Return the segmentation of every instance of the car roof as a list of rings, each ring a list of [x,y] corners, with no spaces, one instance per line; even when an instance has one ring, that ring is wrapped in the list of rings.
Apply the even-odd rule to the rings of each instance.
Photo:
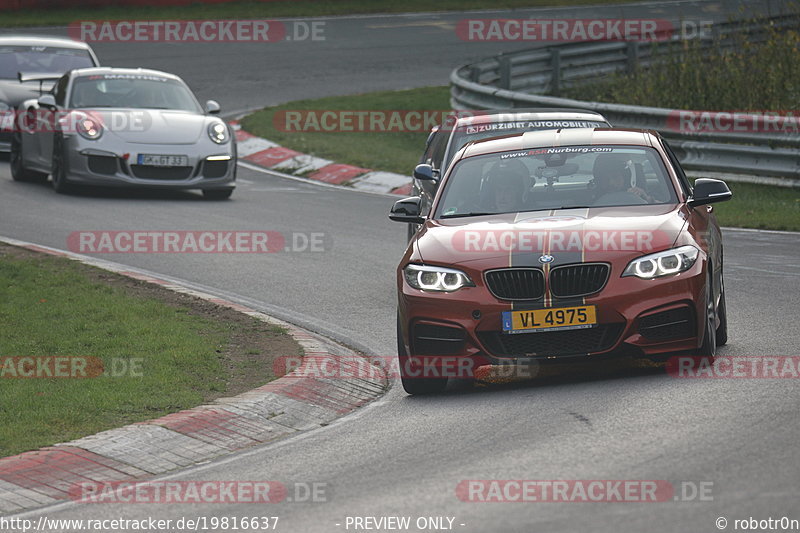
[[[156,70],[141,68],[104,67],[88,67],[84,68],[71,70],[73,76],[102,75],[116,74],[119,75],[146,75],[163,77],[177,80],[181,78],[176,75]]]
[[[43,46],[76,49],[89,50],[92,48],[86,43],[66,38],[61,38],[45,36],[27,35],[4,35],[0,37],[0,46]]]
[[[537,148],[582,145],[615,145],[654,146],[657,142],[658,135],[656,131],[639,129],[605,128],[563,128],[565,129],[533,131],[471,142],[463,148],[461,159],[491,153]]]
[[[500,122],[521,121],[552,120],[572,120],[583,121],[608,122],[600,113],[592,111],[576,109],[546,108],[539,109],[519,109],[479,111],[477,115],[461,117],[456,121],[456,127]]]

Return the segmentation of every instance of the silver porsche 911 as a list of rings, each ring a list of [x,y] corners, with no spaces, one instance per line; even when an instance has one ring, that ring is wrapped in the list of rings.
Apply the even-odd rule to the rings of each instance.
[[[17,181],[45,180],[50,173],[56,192],[67,192],[76,185],[131,186],[182,189],[201,189],[207,199],[227,199],[235,188],[236,166],[236,143],[230,127],[217,116],[219,105],[211,99],[202,108],[186,84],[178,76],[154,70],[98,67],[72,70],[58,79],[51,91],[21,104],[17,133],[12,139],[10,161],[12,176]]]

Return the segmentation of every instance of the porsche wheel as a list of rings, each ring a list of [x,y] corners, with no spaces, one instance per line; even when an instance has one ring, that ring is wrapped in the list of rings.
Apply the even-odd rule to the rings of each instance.
[[[210,200],[224,200],[230,198],[233,192],[232,187],[227,189],[205,189],[202,191],[205,199]]]
[[[56,192],[62,194],[69,193],[73,187],[69,182],[67,177],[68,173],[62,138],[59,136],[55,136],[53,142],[53,153],[51,170],[53,187]]]
[[[19,133],[15,133],[12,138],[10,150],[9,161],[12,177],[14,181],[25,182],[42,182],[46,180],[47,174],[27,169],[24,165],[21,148],[21,139]]]

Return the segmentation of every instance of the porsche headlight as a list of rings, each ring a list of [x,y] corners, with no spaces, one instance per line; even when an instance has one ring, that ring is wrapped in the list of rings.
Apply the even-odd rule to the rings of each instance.
[[[408,284],[417,289],[428,291],[443,292],[453,292],[464,287],[471,287],[475,285],[471,280],[468,275],[458,270],[442,267],[410,264],[404,268],[404,275]]]
[[[103,127],[100,121],[90,116],[87,115],[78,117],[75,123],[75,129],[81,136],[89,140],[96,140],[103,134]]]
[[[218,144],[223,144],[228,142],[230,137],[229,132],[227,127],[224,123],[220,122],[214,122],[209,125],[207,130],[210,139],[214,142]]]
[[[657,253],[647,255],[636,259],[630,262],[621,276],[634,276],[644,279],[649,279],[676,274],[687,270],[693,266],[697,258],[699,253],[698,249],[690,245],[677,248]]]

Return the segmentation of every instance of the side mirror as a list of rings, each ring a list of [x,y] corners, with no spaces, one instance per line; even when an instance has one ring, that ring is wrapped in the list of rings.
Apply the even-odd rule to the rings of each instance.
[[[38,98],[37,102],[40,107],[51,109],[56,109],[56,102],[54,96],[51,94],[44,94]]]
[[[396,201],[390,211],[389,218],[394,221],[408,223],[423,224],[425,219],[420,215],[421,211],[421,198],[417,196],[413,197],[410,197]]]
[[[220,107],[219,103],[214,100],[208,100],[205,104],[205,110],[206,114],[218,114],[220,111]]]
[[[440,127],[441,126],[437,125],[432,128],[426,140],[426,148],[429,147]]]
[[[413,174],[413,178],[423,181],[438,181],[438,175],[434,175],[434,171],[431,165],[427,164],[420,164],[415,167]]]
[[[693,190],[693,195],[687,202],[690,207],[695,207],[727,200],[731,199],[733,195],[726,183],[720,180],[708,178],[698,178],[695,182]]]

